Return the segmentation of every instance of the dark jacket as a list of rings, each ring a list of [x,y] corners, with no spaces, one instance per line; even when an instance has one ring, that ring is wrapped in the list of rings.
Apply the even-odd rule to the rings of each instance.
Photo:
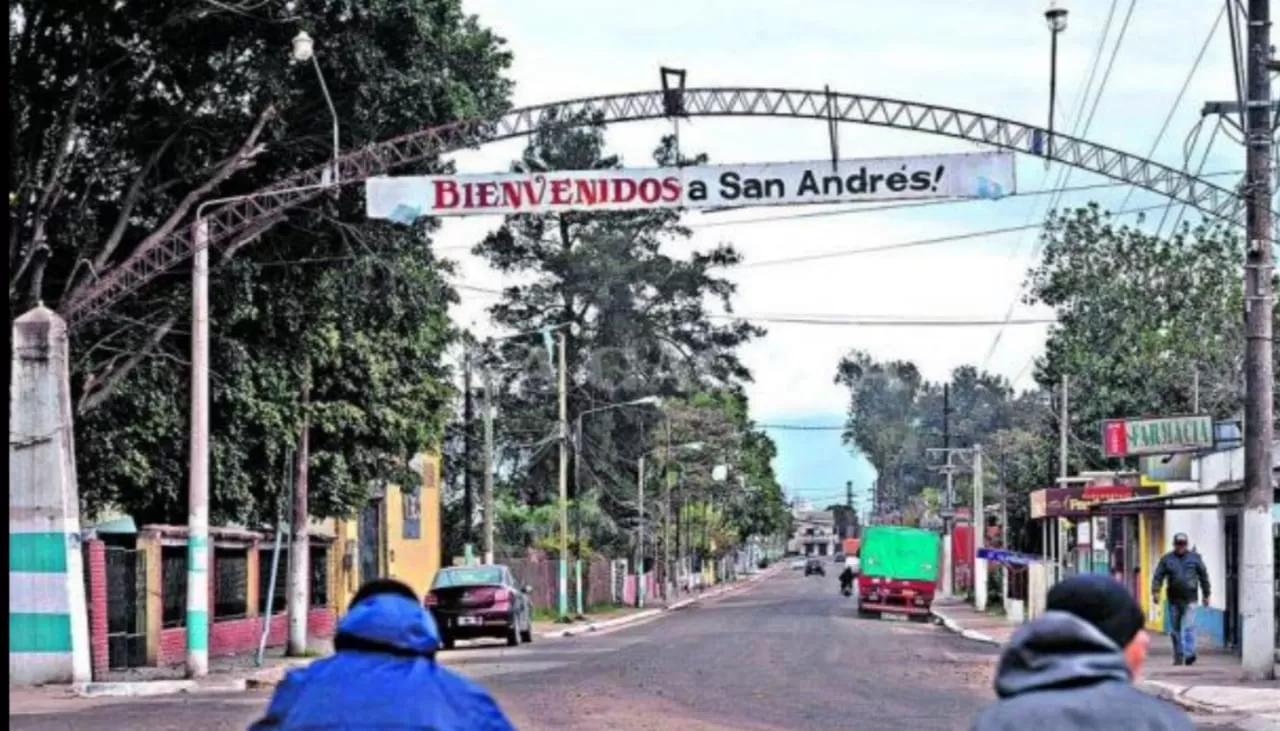
[[[1196,731],[1193,723],[1181,710],[1135,688],[1120,648],[1094,626],[1069,613],[1051,611],[1020,628],[1004,651],[997,669],[995,688],[999,700],[983,710],[971,727],[975,731]]]
[[[382,593],[355,605],[339,623],[336,654],[289,673],[274,693],[265,717],[250,727],[250,731],[344,729],[419,729],[435,731],[515,731],[493,699],[480,686],[438,665],[433,657],[440,644],[437,626],[427,611],[415,601],[399,596]]]
[[[1152,581],[1152,598],[1158,597],[1161,586],[1167,579],[1168,585],[1166,596],[1171,603],[1182,604],[1194,603],[1198,598],[1197,588],[1203,592],[1204,596],[1210,596],[1210,583],[1206,567],[1199,554],[1193,551],[1189,551],[1181,556],[1171,551],[1162,557],[1156,567]]]

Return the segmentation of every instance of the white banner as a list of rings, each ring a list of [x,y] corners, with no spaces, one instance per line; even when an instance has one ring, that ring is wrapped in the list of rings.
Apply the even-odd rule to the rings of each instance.
[[[695,167],[546,172],[534,174],[507,173],[369,178],[366,185],[367,216],[406,222],[421,216],[540,214],[574,211],[616,211],[659,208],[692,209],[949,198],[998,198],[1017,192],[1013,152],[984,153],[841,160],[834,167],[831,161],[712,165]]]

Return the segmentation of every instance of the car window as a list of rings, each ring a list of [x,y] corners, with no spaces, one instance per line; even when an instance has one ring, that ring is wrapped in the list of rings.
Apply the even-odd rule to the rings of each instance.
[[[470,567],[468,568],[455,568],[447,569],[438,573],[433,584],[433,589],[469,586],[504,584],[504,569],[496,567]]]

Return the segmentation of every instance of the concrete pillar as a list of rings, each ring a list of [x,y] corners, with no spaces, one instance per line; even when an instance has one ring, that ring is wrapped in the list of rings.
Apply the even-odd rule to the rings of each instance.
[[[9,509],[10,537],[10,685],[83,682],[91,681],[91,658],[79,516],[79,502],[75,468],[72,413],[69,382],[68,334],[65,322],[53,311],[40,305],[14,321],[11,380]]]

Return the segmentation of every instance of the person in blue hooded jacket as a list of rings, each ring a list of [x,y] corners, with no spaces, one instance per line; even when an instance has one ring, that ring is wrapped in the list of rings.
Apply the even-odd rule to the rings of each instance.
[[[392,579],[375,579],[360,588],[338,626],[334,642],[335,654],[288,673],[273,695],[264,717],[249,727],[249,731],[275,731],[333,729],[429,729],[433,731],[514,731],[514,727],[485,689],[436,663],[435,654],[441,644],[437,625],[411,588]]]

